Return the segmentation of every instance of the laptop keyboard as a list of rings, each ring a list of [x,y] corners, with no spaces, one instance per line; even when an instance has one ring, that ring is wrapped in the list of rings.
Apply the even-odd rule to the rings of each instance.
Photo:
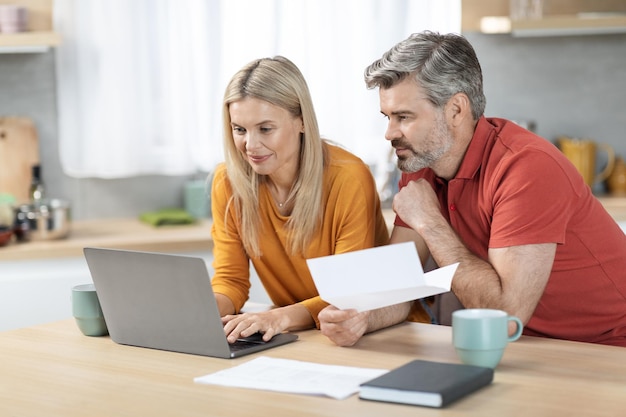
[[[267,343],[262,339],[263,335],[262,333],[257,333],[253,335],[245,338],[237,339],[237,341],[229,345],[231,351],[238,351],[243,350],[249,347]]]

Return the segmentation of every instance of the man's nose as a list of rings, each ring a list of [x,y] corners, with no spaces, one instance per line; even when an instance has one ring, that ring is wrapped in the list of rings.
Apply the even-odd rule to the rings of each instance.
[[[392,122],[393,121],[389,121],[385,134],[385,139],[389,141],[403,137],[402,136],[402,134],[397,124]]]

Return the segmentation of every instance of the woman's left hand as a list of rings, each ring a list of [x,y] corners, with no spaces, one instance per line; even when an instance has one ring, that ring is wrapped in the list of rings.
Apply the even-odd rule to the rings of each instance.
[[[360,313],[353,309],[345,310],[338,309],[334,306],[330,305],[321,310],[318,316],[320,323],[320,329],[323,334],[339,346],[353,346],[367,331],[370,311],[360,312]]]

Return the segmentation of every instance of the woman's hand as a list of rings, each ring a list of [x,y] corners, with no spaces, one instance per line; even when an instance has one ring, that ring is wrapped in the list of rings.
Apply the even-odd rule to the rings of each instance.
[[[320,322],[320,329],[322,333],[339,346],[352,346],[365,334],[368,329],[369,317],[369,311],[359,313],[355,310],[340,310],[331,305],[326,307],[319,313],[318,318]]]
[[[263,340],[269,341],[274,335],[293,330],[301,330],[313,327],[315,324],[307,309],[297,303],[289,306],[278,308],[263,312],[253,313],[244,313],[236,315],[227,315],[222,318],[225,333],[229,343],[234,343],[238,338],[247,337],[259,332],[263,334]]]

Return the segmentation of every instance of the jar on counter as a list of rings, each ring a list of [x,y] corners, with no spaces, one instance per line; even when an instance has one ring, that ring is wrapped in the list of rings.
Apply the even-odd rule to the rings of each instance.
[[[30,221],[28,217],[28,211],[23,209],[21,207],[15,210],[14,234],[18,242],[26,242],[30,241]],[[27,206],[23,206],[23,207],[27,208]]]

